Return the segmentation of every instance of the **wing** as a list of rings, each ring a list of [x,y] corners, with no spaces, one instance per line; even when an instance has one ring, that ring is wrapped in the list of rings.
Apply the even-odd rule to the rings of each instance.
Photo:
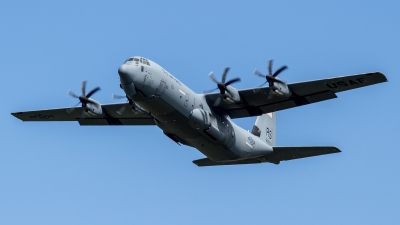
[[[119,103],[115,104],[106,104],[101,106],[104,112],[104,116],[93,117],[89,117],[85,116],[81,107],[62,108],[31,111],[18,112],[10,113],[14,116],[23,121],[78,121],[80,125],[155,125],[153,117],[148,114],[136,114],[130,110],[128,110],[130,107],[128,103]],[[116,112],[121,109],[125,105],[126,109],[121,115]],[[67,110],[73,108],[75,110],[68,114]]]
[[[375,72],[373,73],[369,73],[347,76],[337,77],[325,79],[304,82],[288,84],[288,86],[293,93],[291,97],[282,97],[273,95],[272,99],[268,97],[271,88],[267,87],[240,90],[238,91],[243,103],[241,104],[229,104],[222,100],[218,108],[227,113],[232,118],[239,118],[253,116],[257,116],[266,113],[273,112],[290,108],[309,104],[335,98],[337,97],[335,93],[371,85],[387,81],[387,78],[381,72]],[[219,97],[219,93],[205,94],[205,96],[208,102],[212,104]]]
[[[193,163],[200,167],[205,166],[230,165],[245,164],[251,164],[267,162],[271,163],[278,164],[282,161],[290,160],[321,155],[342,152],[338,148],[334,147],[324,146],[322,147],[273,147],[273,153],[265,156],[237,161],[219,162],[215,162],[207,158],[205,158],[193,161]]]

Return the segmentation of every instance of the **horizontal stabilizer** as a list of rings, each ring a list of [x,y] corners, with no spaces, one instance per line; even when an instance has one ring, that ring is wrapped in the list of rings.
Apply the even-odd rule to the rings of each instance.
[[[278,164],[281,161],[291,160],[301,158],[316,156],[321,155],[341,152],[338,148],[334,147],[327,146],[324,146],[320,147],[273,147],[273,153],[262,158],[266,160],[266,161]]]
[[[290,160],[321,155],[342,152],[338,148],[334,147],[326,146],[320,147],[273,147],[273,153],[260,157],[248,159],[237,161],[215,162],[210,159],[206,158],[201,159],[193,161],[193,163],[200,167],[207,166],[230,165],[247,164],[251,164],[267,162],[271,163],[278,164],[282,161]]]

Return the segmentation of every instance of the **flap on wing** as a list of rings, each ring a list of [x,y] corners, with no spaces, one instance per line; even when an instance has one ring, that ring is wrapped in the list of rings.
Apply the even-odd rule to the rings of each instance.
[[[90,119],[79,119],[78,121],[81,126],[88,125],[92,126],[93,125],[155,125],[155,122],[153,118],[138,118],[126,119],[108,118],[94,119],[88,118]]]
[[[260,163],[261,163],[259,160],[255,159],[247,159],[239,161],[218,162],[215,162],[208,158],[204,158],[202,159],[194,160],[193,163],[200,167],[209,166],[229,165],[249,164]]]
[[[232,118],[239,118],[253,116],[258,116],[265,113],[274,112],[295,107],[304,105],[314,103],[321,101],[337,98],[336,94],[329,90],[323,92],[310,94],[303,96],[295,96],[289,99],[285,98],[282,100],[264,104],[260,105],[257,107],[252,106],[233,109],[227,109],[226,111],[228,115]]]

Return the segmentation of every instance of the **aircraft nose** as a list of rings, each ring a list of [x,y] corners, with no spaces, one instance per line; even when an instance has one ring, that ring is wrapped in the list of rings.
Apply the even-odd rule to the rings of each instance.
[[[118,69],[118,73],[120,77],[121,83],[124,84],[129,84],[133,82],[132,76],[129,72],[129,69],[128,65],[125,64],[121,65]]]

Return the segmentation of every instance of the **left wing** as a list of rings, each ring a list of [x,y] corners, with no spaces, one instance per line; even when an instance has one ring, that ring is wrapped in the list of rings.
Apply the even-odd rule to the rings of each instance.
[[[292,91],[292,96],[288,97],[275,96],[268,98],[270,90],[269,87],[256,88],[240,90],[238,91],[242,101],[244,101],[240,104],[229,104],[224,101],[221,101],[218,108],[228,114],[232,118],[238,118],[254,116],[300,106],[326,100],[336,98],[336,93],[388,81],[387,78],[381,72],[375,72],[373,73],[369,73],[347,76],[337,77],[325,79],[304,82],[288,84],[289,89]],[[218,93],[213,93],[209,94],[205,94],[205,97],[211,106],[216,101],[220,94]]]
[[[95,117],[88,117],[84,115],[82,107],[61,108],[55,109],[50,109],[33,111],[15,112],[10,114],[23,121],[78,121],[80,125],[155,125],[154,119],[151,115],[147,114],[136,114],[129,110],[130,107],[128,103],[118,103],[116,104],[109,104],[101,105],[104,115]],[[121,115],[116,112],[124,106],[127,108]],[[75,110],[68,114],[67,110],[73,108]]]

